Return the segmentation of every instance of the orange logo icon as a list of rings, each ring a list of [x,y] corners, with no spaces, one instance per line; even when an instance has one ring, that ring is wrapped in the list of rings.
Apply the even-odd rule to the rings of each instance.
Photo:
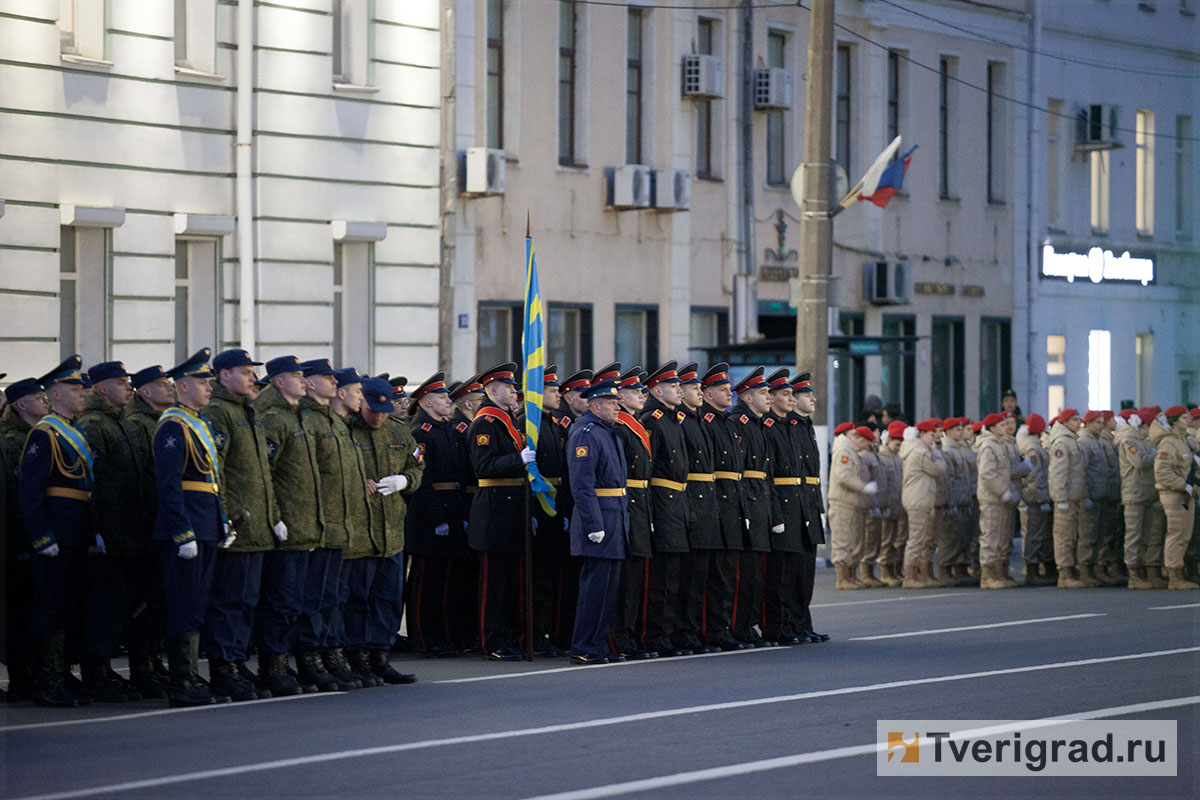
[[[888,732],[887,755],[888,762],[892,761],[896,749],[902,749],[902,756],[899,763],[919,763],[919,732],[913,733],[911,742],[905,741],[903,734],[899,732]]]

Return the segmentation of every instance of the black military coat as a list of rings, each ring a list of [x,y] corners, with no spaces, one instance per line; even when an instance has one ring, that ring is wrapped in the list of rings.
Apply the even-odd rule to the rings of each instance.
[[[763,418],[756,417],[743,403],[730,408],[728,416],[743,451],[743,478],[741,485],[743,503],[750,525],[744,541],[746,548],[757,552],[768,552],[772,549],[770,529],[780,521],[775,503],[772,481],[773,469],[771,450],[764,433]]]
[[[469,505],[466,487],[473,478],[468,467],[465,440],[455,429],[457,420],[437,421],[421,409],[412,420],[409,429],[417,443],[419,458],[424,462],[424,475],[418,488],[408,499],[408,508],[405,524],[405,549],[407,553],[451,557],[468,555],[467,520]]]
[[[728,417],[727,413],[704,403],[699,412],[699,418],[712,443],[718,518],[722,548],[738,550],[743,549],[746,530],[743,520],[749,516],[743,502],[741,480],[732,478],[734,474],[741,476],[745,457],[732,420]]]
[[[653,514],[653,545],[656,553],[684,553],[689,551],[687,532],[688,508],[689,502],[686,487],[688,467],[688,451],[682,426],[683,412],[669,409],[651,396],[639,420],[650,434],[653,459],[651,495]],[[657,481],[668,481],[678,487],[663,484],[653,485]]]
[[[519,454],[524,447],[524,438],[517,428],[516,423],[505,411],[489,406],[483,406],[468,429],[467,438],[471,462],[478,484],[471,507],[468,537],[471,548],[482,551],[523,552],[525,524],[525,470]]]

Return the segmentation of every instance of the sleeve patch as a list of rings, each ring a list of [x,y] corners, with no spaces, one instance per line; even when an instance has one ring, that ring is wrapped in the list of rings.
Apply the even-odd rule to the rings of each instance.
[[[490,441],[490,436],[487,434],[478,434],[476,437],[476,445],[482,447],[488,445]]]
[[[587,446],[577,446],[575,449],[575,454],[576,458],[586,458],[588,454],[588,450]]]
[[[768,418],[764,420],[764,425],[769,428],[773,426],[774,424],[774,419],[772,418]]]
[[[416,448],[414,451],[414,456],[416,460],[420,465],[424,463],[424,443],[418,443]]]
[[[566,416],[562,416],[559,421],[559,425],[563,428],[567,428],[571,423],[571,418]]]
[[[705,414],[704,421],[710,424],[715,418],[713,413],[710,412]]]
[[[1137,449],[1136,445],[1129,445],[1127,450],[1131,453],[1136,453]]]
[[[216,447],[219,451],[223,451],[227,441],[226,435],[222,432],[215,432],[213,436]]]
[[[279,445],[275,442],[268,438],[266,439],[267,453],[269,459],[273,460],[279,451]]]
[[[455,426],[455,430],[460,433],[462,433],[466,431],[469,425],[465,422],[460,422]]]
[[[842,464],[848,464],[849,460],[848,456],[843,455],[840,460]]]
[[[1171,456],[1169,452],[1165,451],[1160,451],[1157,457],[1161,460],[1167,461],[1171,460]]]
[[[431,424],[427,422],[421,424],[421,430],[427,432],[431,430]]]
[[[742,424],[746,424],[749,420],[748,416],[743,414],[738,421]]]
[[[664,415],[661,409],[652,411],[652,418],[656,420],[661,418]]]

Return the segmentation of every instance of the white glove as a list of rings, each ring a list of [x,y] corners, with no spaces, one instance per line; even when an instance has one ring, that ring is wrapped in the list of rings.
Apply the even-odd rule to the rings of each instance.
[[[1040,510],[1044,512],[1048,512],[1052,510],[1053,506],[1049,503],[1044,503],[1040,505]]]
[[[1064,511],[1064,512],[1069,510],[1069,503],[1058,503],[1056,507],[1058,511]]]
[[[1193,459],[1197,466],[1200,466],[1200,454],[1193,454]]]
[[[536,451],[527,447],[520,452],[521,462],[526,465],[536,460]]]
[[[288,537],[288,530],[285,522],[281,520],[273,526],[273,532],[278,541],[283,542],[287,541]]]
[[[225,522],[223,525],[225,536],[219,544],[219,549],[226,549],[233,545],[236,540],[237,534],[229,522]],[[190,556],[181,556],[185,558],[190,558]]]
[[[178,556],[186,560],[192,559],[198,556],[198,546],[197,542],[193,540],[179,546],[178,551]]]
[[[408,486],[408,480],[406,476],[397,474],[398,475],[391,475],[381,478],[377,481],[378,487],[378,491],[381,495],[385,496],[402,491]]]
[[[37,554],[47,557],[55,557],[60,553],[60,549],[56,542],[51,544],[37,552]]]
[[[1017,508],[1020,513],[1025,513],[1028,511],[1028,507],[1025,503],[1020,503]]]
[[[448,523],[443,523],[436,526],[434,532],[434,536],[448,536],[450,532],[450,528]]]
[[[94,546],[90,547],[88,551],[90,553],[106,554],[106,550],[105,543],[100,533],[95,534],[95,542]]]
[[[1185,490],[1189,496],[1194,496],[1194,486],[1190,484],[1185,485]]]
[[[870,481],[864,486],[863,491],[865,494],[872,495],[876,494],[878,491],[878,485],[876,481]]]
[[[1091,510],[1095,507],[1093,501],[1089,498],[1084,498],[1082,501],[1082,507],[1086,510]]]
[[[601,530],[601,531],[594,532],[587,534],[588,540],[596,544],[600,544],[603,540],[605,536],[605,532]]]
[[[745,529],[748,531],[750,530],[751,522],[748,518],[744,520]]]
[[[785,524],[779,524],[771,527],[771,533],[776,534],[780,534],[784,532],[785,528]]]

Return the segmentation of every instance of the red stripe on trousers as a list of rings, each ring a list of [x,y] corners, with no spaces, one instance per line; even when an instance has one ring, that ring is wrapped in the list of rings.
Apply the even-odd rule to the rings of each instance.
[[[480,594],[480,623],[481,645],[482,650],[485,654],[489,652],[486,643],[485,625],[487,604],[487,591],[489,564],[486,550],[483,554],[483,582]]]
[[[643,647],[645,647],[645,639],[647,627],[647,616],[650,558],[646,556],[645,561],[644,569],[643,590],[641,608],[642,623],[640,640]]]
[[[731,617],[731,630],[737,628],[738,620],[738,600],[740,593],[740,564],[742,556],[739,552],[735,567],[735,581],[733,605]]]
[[[417,623],[418,637],[420,644],[420,649],[423,651],[427,650],[427,646],[424,635],[424,628],[422,622],[422,606],[423,596],[425,589],[425,575],[426,559],[423,555],[420,560],[420,567],[418,572],[416,605],[415,612],[415,618]]]

